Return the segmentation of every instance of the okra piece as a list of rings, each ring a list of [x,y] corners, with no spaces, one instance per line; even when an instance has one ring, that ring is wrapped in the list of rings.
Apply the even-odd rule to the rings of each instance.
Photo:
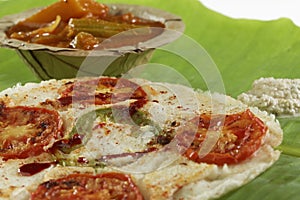
[[[91,34],[96,37],[102,37],[107,38],[117,34],[121,32],[126,31],[132,29],[140,28],[146,26],[142,26],[130,24],[120,23],[107,21],[99,19],[94,19],[88,18],[78,19],[72,18],[69,22],[69,26],[73,28],[75,32],[86,32]]]

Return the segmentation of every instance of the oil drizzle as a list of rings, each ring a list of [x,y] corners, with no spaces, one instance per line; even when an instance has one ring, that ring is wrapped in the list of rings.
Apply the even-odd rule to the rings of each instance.
[[[18,170],[18,173],[22,176],[31,176],[36,174],[50,167],[55,164],[57,164],[54,162],[50,162],[46,163],[30,163],[22,165]]]

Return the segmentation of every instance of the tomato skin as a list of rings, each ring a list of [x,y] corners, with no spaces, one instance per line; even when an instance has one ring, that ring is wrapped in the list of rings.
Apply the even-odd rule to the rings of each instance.
[[[99,78],[88,80],[81,80],[74,82],[66,84],[66,88],[61,91],[61,96],[58,100],[61,107],[67,106],[73,103],[90,104],[100,105],[121,102],[119,101],[124,101],[129,99],[146,100],[147,96],[146,92],[142,88],[142,87],[135,83],[126,79],[118,78],[114,78],[105,77],[98,79]]]
[[[198,154],[205,139],[209,128],[215,129],[213,121],[210,125],[210,119],[217,119],[222,116],[218,116],[214,118],[210,115],[204,114],[191,120],[193,125],[197,124],[198,128],[193,141],[190,147],[188,147],[184,154],[187,158],[198,163],[204,162],[204,163],[221,165],[228,164],[235,164],[245,160],[250,157],[259,149],[262,144],[263,139],[267,132],[267,128],[261,120],[255,116],[250,110],[246,110],[245,112],[224,116],[224,123],[221,129],[222,134],[218,139],[216,143],[208,154],[201,156]],[[192,134],[190,133],[184,133],[187,134]]]
[[[5,107],[5,106],[0,109],[0,155],[4,160],[11,159],[20,159],[38,155],[46,151],[44,147],[50,144],[54,140],[62,137],[63,133],[63,124],[62,120],[57,112],[53,110],[49,110],[44,108],[21,106],[11,107]]]
[[[121,173],[110,172],[96,175],[88,174],[72,174],[62,178],[45,182],[39,185],[35,192],[31,193],[31,200],[40,200],[44,199],[53,200],[79,200],[83,199],[88,200],[94,200],[103,199],[108,200],[112,199],[117,200],[142,200],[144,199],[138,188],[129,176]]]

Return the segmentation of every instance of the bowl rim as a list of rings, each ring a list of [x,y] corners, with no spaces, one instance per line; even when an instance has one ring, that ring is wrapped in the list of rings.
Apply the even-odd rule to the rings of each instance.
[[[86,56],[92,54],[97,56],[102,55],[110,55],[132,53],[136,53],[150,49],[154,49],[172,42],[179,38],[183,33],[185,29],[185,25],[181,17],[170,12],[155,8],[147,6],[131,4],[122,4],[115,3],[111,4],[105,4],[111,9],[109,10],[114,12],[119,11],[124,11],[131,12],[139,17],[144,17],[140,15],[148,15],[148,19],[153,19],[161,22],[165,24],[165,28],[161,34],[144,42],[140,42],[135,46],[123,46],[120,48],[113,48],[102,50],[84,50],[68,48],[62,48],[26,42],[20,40],[8,38],[5,33],[6,29],[37,12],[46,7],[39,7],[26,10],[20,13],[5,16],[0,19],[0,46],[3,47],[22,50],[41,51],[46,51],[52,54],[75,56],[74,55],[75,52],[76,56]]]

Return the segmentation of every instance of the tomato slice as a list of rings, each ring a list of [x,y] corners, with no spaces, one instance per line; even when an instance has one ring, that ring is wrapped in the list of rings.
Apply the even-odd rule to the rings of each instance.
[[[134,183],[130,176],[120,173],[108,172],[110,173],[105,173],[96,175],[86,174],[72,174],[62,178],[45,182],[39,185],[35,192],[33,192],[31,196],[31,200],[46,200],[44,199],[53,200],[79,200],[83,199],[88,200],[142,200],[144,199],[138,188]]]
[[[0,107],[0,155],[4,160],[10,159],[21,158],[25,158],[38,155],[45,151],[44,147],[50,144],[55,139],[62,137],[63,129],[62,120],[59,115],[56,111],[43,108],[20,106],[14,107]]]
[[[131,99],[147,99],[147,95],[145,91],[137,84],[133,82],[126,79],[118,78],[103,77],[99,79],[84,80],[80,80],[76,82],[67,83],[65,89],[61,92],[61,96],[58,100],[61,106],[67,106],[73,103],[92,104],[100,105],[114,103]]]
[[[191,120],[192,126],[198,126],[196,134],[185,130],[185,132],[179,138],[184,136],[193,135],[194,137],[193,141],[190,147],[188,147],[184,155],[188,158],[198,163],[203,162],[210,164],[215,164],[219,165],[228,164],[233,164],[238,163],[248,158],[254,154],[261,145],[264,137],[267,131],[267,128],[263,122],[253,114],[249,109],[243,112],[235,114],[223,116],[213,116],[206,114],[204,114]],[[207,155],[199,155],[199,152],[205,139],[207,139],[207,135],[214,131],[219,131],[216,133],[220,136]],[[217,125],[223,119],[223,124],[221,127]],[[190,130],[195,130],[190,126]]]

